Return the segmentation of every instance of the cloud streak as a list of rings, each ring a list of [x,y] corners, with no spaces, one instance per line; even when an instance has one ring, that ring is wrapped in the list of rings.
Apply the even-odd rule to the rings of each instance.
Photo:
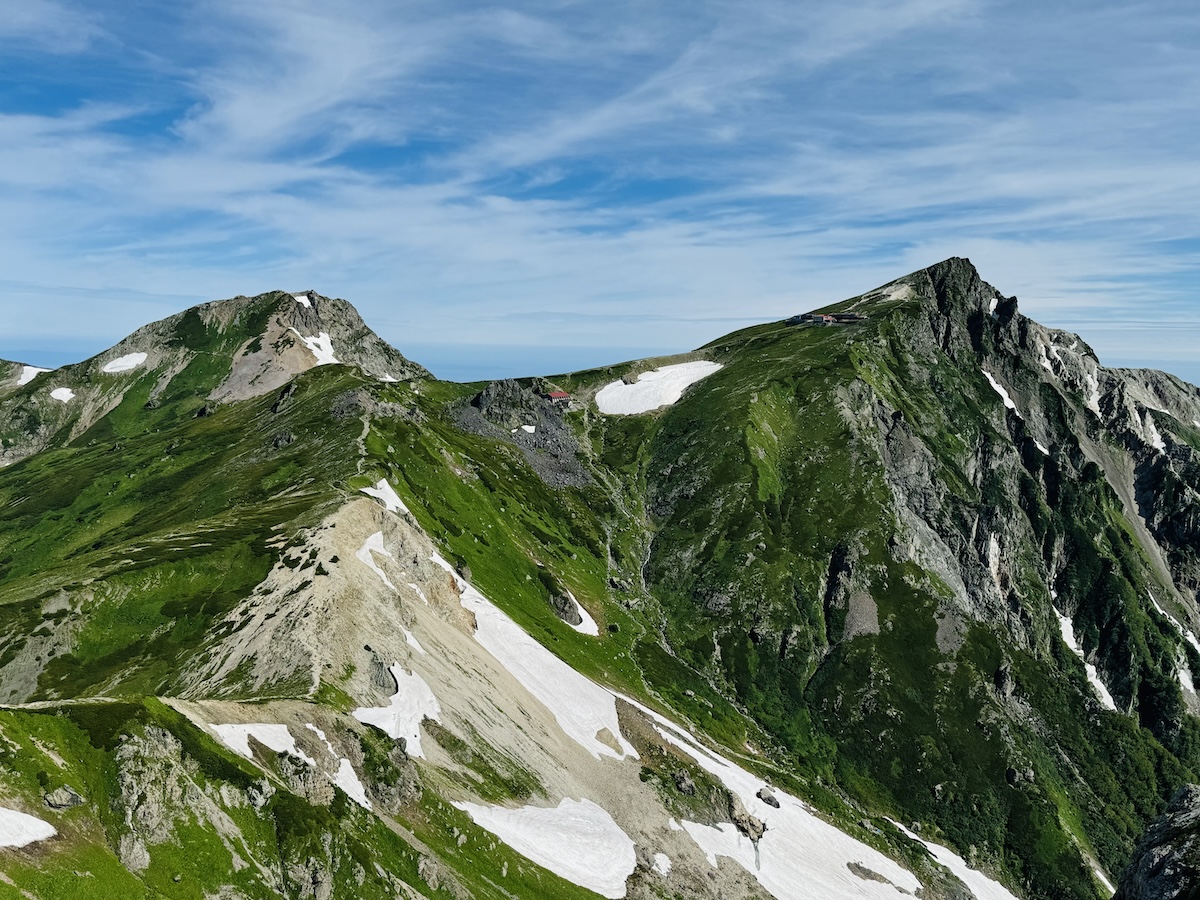
[[[604,8],[529,2],[488,10],[452,3],[311,2],[196,0],[134,20],[118,5],[41,2],[0,26],[0,45],[15,51],[28,92],[0,94],[0,235],[9,283],[0,285],[0,348],[102,347],[143,323],[149,310],[168,312],[199,299],[303,286],[347,297],[398,347],[501,345],[560,347],[627,349],[631,322],[646,353],[687,349],[743,322],[783,316],[862,291],[949,255],[969,255],[993,284],[1020,295],[1027,311],[1061,327],[1097,327],[1089,339],[1104,355],[1200,362],[1195,341],[1164,323],[1195,315],[1199,236],[1200,172],[1195,165],[1200,15],[1180,2],[1044,6],[951,0],[858,3],[698,2],[685,15],[620,0]],[[1098,327],[1110,310],[1135,306],[1163,324],[1157,345]]]

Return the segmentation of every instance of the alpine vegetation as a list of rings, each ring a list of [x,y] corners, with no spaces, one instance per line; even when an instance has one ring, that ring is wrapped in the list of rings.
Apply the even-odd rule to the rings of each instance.
[[[1200,733],[1200,390],[1162,372],[1104,368],[1083,339],[1033,322],[963,259],[950,259],[838,304],[735,332],[686,354],[541,377],[469,384],[440,381],[375,335],[345,300],[284,291],[205,304],[144,327],[97,357],[52,370],[0,362],[0,890],[28,897],[397,898],[1109,898],[1184,895],[1195,886]]]

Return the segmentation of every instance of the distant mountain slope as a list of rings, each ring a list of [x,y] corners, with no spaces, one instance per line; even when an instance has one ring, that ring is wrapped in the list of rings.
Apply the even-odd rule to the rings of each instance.
[[[110,896],[333,897],[386,896],[877,897],[1100,897],[1176,787],[1200,773],[1199,705],[1200,391],[1161,373],[1103,369],[1082,341],[1028,320],[964,260],[950,260],[824,310],[841,323],[780,322],[739,331],[685,356],[488,386],[441,383],[374,336],[345,301],[278,293],[207,304],[147,327],[90,361],[18,382],[26,369],[0,365],[0,509],[0,823],[0,838],[31,814],[58,831],[0,855],[0,873],[36,897],[68,896],[94,883]]]

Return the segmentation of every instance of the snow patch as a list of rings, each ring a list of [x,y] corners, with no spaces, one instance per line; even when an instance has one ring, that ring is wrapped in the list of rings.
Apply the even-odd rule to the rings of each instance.
[[[407,643],[418,652],[423,655],[427,655],[427,654],[413,633],[408,628],[402,628]]]
[[[65,404],[75,397],[74,391],[69,388],[61,387],[51,391],[50,397],[60,401]]]
[[[1073,623],[1070,617],[1058,614],[1062,638],[1068,646],[1084,663],[1088,681],[1092,686],[1103,705],[1113,711],[1117,710],[1115,703],[1110,693],[1099,677],[1096,667],[1087,661],[1081,647],[1078,643],[1074,634]]]
[[[368,810],[372,809],[371,803],[366,796],[365,789],[348,759],[341,757],[338,771],[331,778],[333,784],[340,788],[355,802],[362,807]]]
[[[1144,428],[1146,441],[1154,447],[1158,452],[1165,452],[1167,448],[1165,443],[1157,427],[1151,412],[1148,409],[1144,414]]]
[[[52,825],[37,817],[11,809],[0,807],[0,847],[8,847],[19,848],[35,842],[45,840],[56,835],[57,831]]]
[[[1037,448],[1043,455],[1050,456],[1050,450],[1040,442],[1036,439],[1034,439],[1034,443]]]
[[[994,316],[998,305],[998,298],[992,298],[989,302],[988,310],[989,314]]]
[[[520,427],[525,433],[532,434],[536,433],[536,426],[532,425],[521,425]]]
[[[380,382],[385,383],[394,383],[398,382],[398,379],[388,373],[384,373],[384,374],[379,380]]]
[[[37,375],[52,370],[28,365],[24,365],[21,374],[18,379],[17,386],[22,386],[27,384],[33,380]]]
[[[306,308],[311,308],[311,302],[307,294],[296,294],[292,296],[297,303]]]
[[[362,493],[380,500],[384,503],[386,509],[391,512],[398,512],[410,513],[410,511],[385,478],[380,480],[376,485],[360,489]]]
[[[911,894],[922,888],[917,878],[889,857],[842,832],[813,813],[802,801],[777,788],[773,792],[780,805],[778,809],[768,808],[756,797],[763,780],[703,746],[672,722],[638,702],[624,698],[656,722],[655,729],[668,742],[680,749],[741,799],[745,807],[766,822],[767,829],[756,847],[730,823],[713,826],[684,821],[682,827],[716,867],[718,855],[732,859],[758,880],[764,889],[778,897],[873,897],[894,900],[898,888]],[[855,863],[884,877],[888,882],[865,881],[852,873],[847,864]]]
[[[289,328],[301,339],[316,359],[316,365],[338,364],[339,360],[335,356],[330,336],[325,332],[320,332],[318,337],[306,337],[293,327]]]
[[[102,371],[106,373],[117,373],[129,371],[143,364],[147,358],[147,354],[143,352],[135,352],[120,357],[110,361],[102,367]]]
[[[570,626],[574,631],[591,636],[599,636],[599,629],[597,624],[587,611],[577,600],[572,593],[568,589],[567,596],[575,606],[581,618],[580,624]]]
[[[679,831],[683,830],[681,825],[672,817],[668,821],[668,826],[669,830],[674,831]]]
[[[396,588],[385,573],[374,560],[372,553],[378,553],[392,559],[391,553],[384,546],[382,531],[373,534],[368,538],[356,553],[356,558],[362,562],[375,572],[387,587],[395,592]]]
[[[408,583],[408,587],[412,588],[422,600],[427,606],[429,602],[427,597],[419,585],[415,583]]]
[[[936,860],[948,869],[971,890],[976,900],[1018,900],[1015,896],[995,880],[969,867],[963,859],[948,848],[923,839],[895,821],[891,822],[909,838],[922,844]]]
[[[602,413],[613,415],[627,415],[643,413],[665,406],[672,405],[678,401],[686,388],[722,368],[720,364],[708,361],[696,361],[660,367],[654,371],[641,374],[635,384],[626,384],[620,380],[610,383],[597,392],[595,399],[597,406]]]
[[[1177,674],[1182,688],[1190,693],[1195,694],[1196,692],[1191,672],[1185,660],[1179,664]]]
[[[331,756],[337,758],[339,755],[333,746],[328,740],[323,730],[311,723],[306,723],[305,728],[315,733],[318,737],[326,746]]]
[[[459,587],[462,606],[474,613],[476,621],[475,639],[494,657],[538,700],[549,709],[564,732],[597,758],[604,756],[616,759],[638,758],[637,752],[621,733],[613,694],[573,669],[532,637],[476,589],[460,578],[448,562],[434,552],[430,559],[449,573]]]
[[[495,835],[515,851],[566,880],[608,898],[626,897],[626,881],[637,865],[634,843],[615,822],[607,811],[588,799],[576,801],[565,797],[556,808],[526,807],[516,809],[459,802],[452,805],[467,813],[476,824]]]
[[[1111,894],[1115,894],[1116,888],[1106,876],[1103,871],[1098,868],[1093,867],[1093,873],[1101,883]]]
[[[981,370],[992,387],[1001,398],[1006,408],[1015,412],[1019,418],[1023,418],[1020,413],[1015,403],[1010,396],[1005,388],[994,378],[992,374],[985,370]]]
[[[389,670],[397,682],[397,693],[391,697],[389,706],[377,708],[356,708],[351,715],[360,722],[376,726],[394,739],[402,737],[406,739],[406,748],[409,755],[424,758],[421,746],[421,724],[426,717],[440,722],[441,706],[426,682],[415,672],[408,672],[398,664],[393,664]]]
[[[253,723],[249,724],[214,724],[209,726],[228,748],[248,759],[253,759],[248,740],[251,735],[261,743],[276,752],[285,752],[302,760],[312,766],[316,767],[316,761],[299,750],[287,726],[282,724]]]
[[[664,877],[668,876],[671,870],[672,862],[669,856],[661,852],[657,852],[654,854],[652,867],[654,871]]]

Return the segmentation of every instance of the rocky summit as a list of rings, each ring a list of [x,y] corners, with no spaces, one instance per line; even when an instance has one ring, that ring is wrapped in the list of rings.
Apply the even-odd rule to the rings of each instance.
[[[962,259],[951,259],[830,307],[736,332],[685,355],[492,384],[443,383],[376,336],[348,303],[307,290],[212,302],[145,327],[93,359],[52,371],[0,362],[0,896],[46,898],[584,898],[1106,898],[1195,897],[1195,788],[1200,772],[1200,390],[1162,372],[1104,368],[1081,337],[1036,324]]]

